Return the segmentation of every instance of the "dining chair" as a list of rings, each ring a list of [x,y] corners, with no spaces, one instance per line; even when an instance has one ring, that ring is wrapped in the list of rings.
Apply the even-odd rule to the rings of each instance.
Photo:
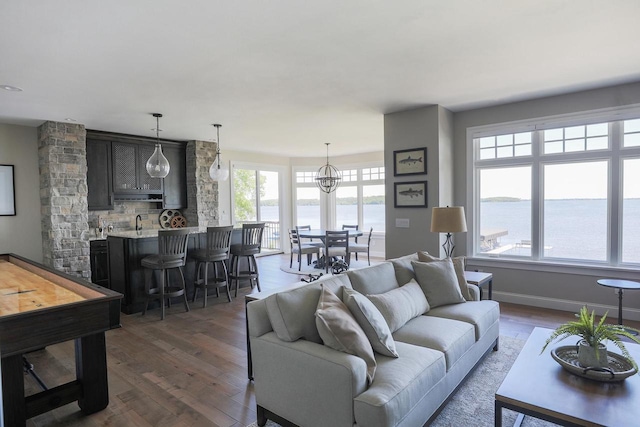
[[[303,244],[298,234],[297,230],[291,229],[289,232],[290,243],[291,247],[290,262],[290,268],[292,268],[293,256],[295,254],[297,254],[298,262],[299,266],[298,271],[301,271],[301,263],[302,255],[305,254],[307,255],[307,265],[311,264],[312,257],[315,252],[318,259],[320,252],[320,247],[316,245],[312,245],[307,243]]]
[[[321,248],[325,247],[324,246],[324,243],[320,241],[313,241],[313,237],[308,239],[301,238],[304,243],[307,244]],[[307,231],[311,230],[311,226],[309,225],[304,225],[302,226],[296,226],[296,232],[297,230],[299,236],[300,232],[301,231]]]
[[[183,296],[186,311],[188,312],[189,308],[186,295],[186,286],[184,276],[182,269],[186,264],[189,229],[174,229],[170,230],[158,230],[158,254],[148,255],[141,260],[141,264],[145,269],[145,291],[146,297],[145,306],[142,315],[146,314],[150,299],[159,299],[161,307],[161,321],[165,316],[165,300],[170,308],[172,297]],[[180,275],[181,284],[177,285],[171,285],[169,273],[172,269],[177,269]],[[160,275],[159,281],[156,281],[156,286],[152,286],[152,276],[154,271],[159,271]]]
[[[359,225],[351,225],[343,224],[342,226],[342,230],[353,230],[358,231],[359,229]],[[353,245],[358,243],[358,237],[356,236],[352,238],[350,243]],[[358,260],[357,256],[357,252],[355,256],[356,257],[356,261]]]
[[[259,280],[258,266],[254,255],[261,253],[262,235],[265,227],[265,223],[242,224],[242,232],[241,243],[237,244],[232,244],[230,248],[231,260],[231,265],[230,282],[236,281],[235,296],[237,297],[240,279],[248,279],[252,288],[255,284],[260,292],[261,290]],[[240,270],[240,258],[243,257],[247,259],[247,270]]]
[[[203,299],[203,308],[207,306],[208,288],[213,286],[216,291],[216,296],[219,296],[219,287],[225,287],[227,295],[228,301],[231,302],[231,300],[227,262],[229,258],[230,244],[233,226],[220,226],[218,227],[208,227],[206,235],[206,248],[196,250],[190,253],[190,257],[196,260],[194,287],[194,292],[192,302],[195,302],[199,288],[203,290],[204,294]],[[209,264],[212,264],[213,270],[213,277],[209,283]],[[219,266],[222,271],[222,276],[219,275]]]
[[[328,273],[330,265],[332,265],[335,257],[342,257],[348,266],[350,262],[349,241],[349,230],[337,231],[331,231],[327,230],[325,236],[325,248],[324,252],[325,260],[325,272]]]
[[[358,252],[365,253],[367,254],[368,264],[369,266],[370,264],[370,250],[373,227],[371,227],[368,237],[368,239],[367,244],[357,243],[350,244],[349,249],[350,253],[355,253],[356,259],[357,261],[357,256]]]

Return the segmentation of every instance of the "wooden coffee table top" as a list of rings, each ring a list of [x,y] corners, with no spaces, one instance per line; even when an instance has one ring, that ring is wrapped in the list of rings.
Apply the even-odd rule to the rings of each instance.
[[[535,328],[497,392],[495,396],[496,401],[511,405],[572,423],[588,426],[597,425],[614,426],[637,425],[640,421],[640,375],[635,375],[617,383],[603,383],[579,377],[568,372],[559,365],[550,355],[551,348],[574,344],[578,341],[572,337],[549,345],[542,355],[540,351],[553,330],[542,328]],[[624,342],[627,348],[636,361],[640,361],[640,345]],[[614,346],[609,346],[610,351],[621,352]]]

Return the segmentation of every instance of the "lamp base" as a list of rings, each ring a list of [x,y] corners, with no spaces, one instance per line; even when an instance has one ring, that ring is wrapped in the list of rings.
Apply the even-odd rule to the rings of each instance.
[[[451,233],[447,233],[445,242],[442,246],[444,250],[445,254],[447,258],[451,258],[453,255],[455,247],[453,240],[452,234]]]

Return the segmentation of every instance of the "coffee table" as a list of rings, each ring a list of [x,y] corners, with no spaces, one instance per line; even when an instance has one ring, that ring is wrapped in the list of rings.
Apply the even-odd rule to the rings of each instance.
[[[540,355],[540,351],[553,330],[542,328],[535,328],[495,395],[495,427],[502,427],[502,409],[507,408],[518,412],[565,426],[620,426],[637,425],[640,421],[640,375],[634,375],[621,382],[615,383],[605,383],[579,377],[566,371],[551,357],[550,350],[555,347],[574,344],[579,339],[571,337],[560,342],[552,344]],[[640,345],[629,343],[624,344],[636,361],[640,359]],[[615,346],[608,349],[620,353]]]

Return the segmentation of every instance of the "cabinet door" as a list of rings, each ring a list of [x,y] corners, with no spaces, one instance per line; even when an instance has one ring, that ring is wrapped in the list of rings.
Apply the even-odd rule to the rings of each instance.
[[[109,141],[87,139],[86,144],[87,168],[88,206],[88,210],[113,210],[113,196],[111,175],[112,173],[111,150],[111,142]]]
[[[133,144],[114,142],[112,143],[113,177],[113,182],[114,192],[135,192],[138,186],[137,181],[136,161],[137,157],[137,146]]]
[[[155,145],[144,145],[138,145],[137,160],[138,188],[144,192],[159,193],[162,191],[162,179],[150,177],[146,169],[147,160],[151,157],[155,149]],[[170,161],[170,168],[174,168]],[[163,147],[163,153],[165,148]]]
[[[186,168],[186,151],[185,147],[163,146],[163,151],[169,162],[170,166],[170,171],[168,175],[164,180],[164,186],[163,209],[179,209],[187,207]]]

